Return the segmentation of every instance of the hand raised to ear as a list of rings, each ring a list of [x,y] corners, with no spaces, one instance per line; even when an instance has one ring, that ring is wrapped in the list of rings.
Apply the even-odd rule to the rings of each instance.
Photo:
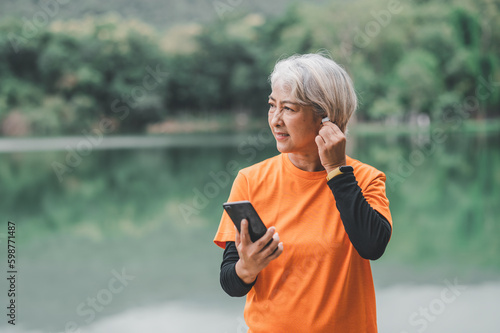
[[[345,145],[346,147],[346,138],[344,134],[337,125],[330,121],[323,122],[318,134],[315,139],[318,149],[321,162],[327,173],[338,167],[346,164]]]

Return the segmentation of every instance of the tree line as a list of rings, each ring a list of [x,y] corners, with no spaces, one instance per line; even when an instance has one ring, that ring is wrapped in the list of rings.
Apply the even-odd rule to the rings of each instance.
[[[432,122],[440,122],[457,115],[466,118],[486,119],[500,116],[499,70],[500,32],[498,17],[500,2],[495,0],[399,1],[373,1],[361,0],[348,2],[333,0],[322,4],[310,3],[292,3],[285,13],[273,17],[244,11],[231,10],[206,24],[182,24],[162,32],[143,22],[114,15],[90,16],[75,20],[43,22],[34,18],[3,18],[0,22],[0,122],[3,135],[65,135],[78,133],[104,120],[114,125],[109,127],[113,133],[143,133],[148,125],[181,116],[201,114],[265,116],[270,89],[267,78],[275,62],[283,56],[322,50],[347,69],[353,78],[360,102],[357,117],[359,121],[403,123],[423,115]]]

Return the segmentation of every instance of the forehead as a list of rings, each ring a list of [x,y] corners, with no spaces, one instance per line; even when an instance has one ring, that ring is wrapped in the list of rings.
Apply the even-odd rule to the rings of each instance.
[[[285,85],[280,82],[276,82],[272,87],[272,91],[269,97],[272,100],[289,103],[298,103],[296,99],[292,94],[292,92],[291,88]]]

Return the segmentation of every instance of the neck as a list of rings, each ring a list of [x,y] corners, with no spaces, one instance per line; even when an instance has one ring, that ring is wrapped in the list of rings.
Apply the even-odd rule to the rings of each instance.
[[[318,152],[317,151],[313,153],[288,153],[289,158],[292,163],[298,168],[304,171],[312,172],[321,171],[325,170],[321,162]]]

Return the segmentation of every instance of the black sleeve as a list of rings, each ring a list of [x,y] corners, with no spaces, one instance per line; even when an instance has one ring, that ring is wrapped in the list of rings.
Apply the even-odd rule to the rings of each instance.
[[[333,178],[327,182],[335,198],[337,209],[338,209],[346,232],[351,242],[361,257],[365,259],[376,260],[382,256],[389,241],[392,231],[391,226],[387,219],[369,205],[362,192],[353,173],[344,173]]]
[[[224,291],[229,295],[233,297],[238,297],[245,296],[251,289],[255,283],[255,281],[251,284],[247,284],[242,281],[236,273],[235,268],[236,262],[240,259],[234,242],[226,242],[220,273],[220,283]]]

